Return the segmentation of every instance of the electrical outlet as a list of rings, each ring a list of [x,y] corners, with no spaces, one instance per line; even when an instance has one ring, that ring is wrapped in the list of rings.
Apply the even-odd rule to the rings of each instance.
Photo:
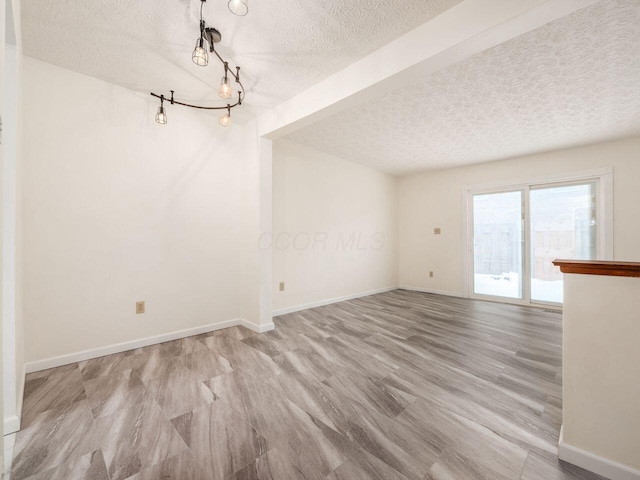
[[[440,227],[436,227],[435,229],[434,227],[434,234],[436,235],[440,235],[441,233],[441,229]]]
[[[432,278],[434,277],[434,272],[432,271],[429,272],[429,277]]]
[[[279,291],[285,291],[285,282],[280,282],[279,285]]]
[[[145,312],[145,302],[143,301],[139,301],[141,302],[136,302],[136,314],[144,314]]]

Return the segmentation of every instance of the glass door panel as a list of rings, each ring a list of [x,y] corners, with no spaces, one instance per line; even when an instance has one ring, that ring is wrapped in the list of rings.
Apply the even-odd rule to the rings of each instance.
[[[522,299],[523,289],[523,191],[517,191],[473,195],[473,294],[514,299]]]
[[[530,192],[530,209],[531,301],[541,303],[563,303],[563,284],[561,271],[551,263],[556,259],[595,259],[597,250],[596,239],[596,183],[532,188]]]

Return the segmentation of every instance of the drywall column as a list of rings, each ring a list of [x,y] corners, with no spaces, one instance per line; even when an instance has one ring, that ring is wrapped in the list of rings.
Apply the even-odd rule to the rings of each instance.
[[[17,313],[18,306],[16,300],[17,227],[16,207],[18,198],[16,192],[17,183],[16,178],[18,143],[18,54],[15,45],[5,45],[3,119],[2,204],[1,220],[3,233],[2,254],[3,258],[2,271],[3,340],[4,396],[4,423],[5,435],[19,431],[20,421],[19,405],[21,400],[23,381],[21,359],[17,354]]]
[[[247,254],[245,270],[245,277],[247,288],[242,304],[243,318],[251,328],[263,332],[274,329],[272,318],[273,305],[271,288],[272,280],[272,249],[270,240],[272,227],[272,141],[259,135],[256,120],[244,124],[242,136],[243,178],[245,190],[243,196],[243,224],[246,232],[244,250]]]
[[[563,425],[559,448],[559,458],[615,480],[640,479],[640,263],[556,261],[564,274],[563,399]]]
[[[21,262],[21,200],[20,177],[21,139],[21,64],[22,54],[21,39],[20,4],[19,0],[7,0],[2,7],[4,15],[3,26],[5,32],[2,36],[3,43],[2,74],[2,150],[2,190],[0,194],[2,201],[1,213],[0,217],[2,226],[2,265],[0,269],[2,273],[2,332],[3,412],[4,434],[9,435],[19,430],[25,376],[24,371],[23,344]],[[10,463],[15,436],[5,438],[4,458]]]
[[[266,138],[260,138],[259,150],[260,194],[260,240],[264,240],[265,235],[272,235],[272,197],[273,145],[271,140]],[[273,303],[272,293],[273,265],[272,241],[266,245],[261,241],[259,241],[260,271],[260,313],[259,317],[260,325],[259,331],[273,330],[274,326],[272,319]]]

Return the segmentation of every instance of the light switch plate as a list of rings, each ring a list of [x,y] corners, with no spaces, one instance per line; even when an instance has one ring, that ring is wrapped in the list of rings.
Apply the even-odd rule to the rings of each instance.
[[[144,314],[145,312],[145,302],[143,301],[139,301],[141,302],[136,302],[136,314]]]

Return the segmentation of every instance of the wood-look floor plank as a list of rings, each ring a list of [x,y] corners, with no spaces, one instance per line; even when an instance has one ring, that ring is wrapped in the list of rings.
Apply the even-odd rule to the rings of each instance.
[[[596,480],[600,477],[557,460],[557,440],[562,419],[561,316],[531,308],[397,290],[277,317],[275,331],[260,335],[243,327],[235,327],[32,374],[27,377],[22,429],[17,438],[11,479],[153,479],[160,478],[242,480]]]

